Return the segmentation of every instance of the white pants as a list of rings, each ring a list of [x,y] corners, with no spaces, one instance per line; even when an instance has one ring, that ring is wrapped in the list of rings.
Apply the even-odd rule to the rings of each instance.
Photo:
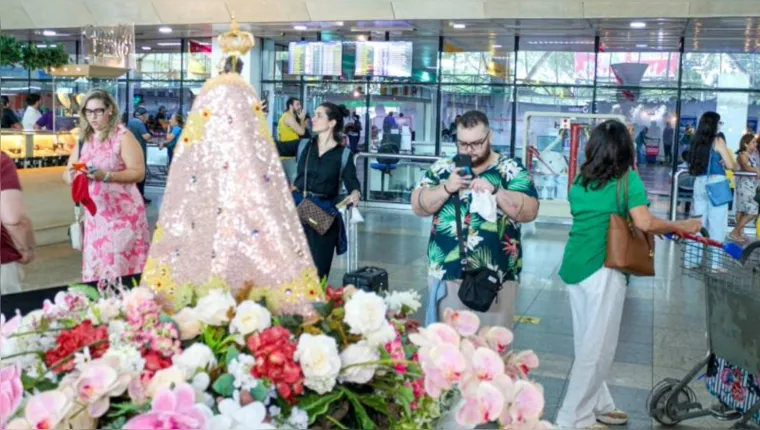
[[[20,264],[14,262],[0,265],[0,294],[6,294],[21,292],[21,282],[24,276],[23,270]]]
[[[605,381],[611,370],[616,351],[626,289],[625,276],[620,272],[606,268],[602,268],[579,284],[568,286],[573,319],[575,359],[572,368],[565,398],[557,418],[557,427],[564,429],[587,428],[596,422],[596,415],[610,412],[616,409]]]
[[[726,177],[721,175],[712,175],[708,176],[700,176],[695,179],[694,186],[692,212],[692,216],[701,218],[703,226],[708,230],[710,238],[722,242],[725,240],[728,220],[728,204],[717,206],[713,206],[708,197],[706,187],[709,184],[726,180]],[[712,262],[711,266],[715,268],[719,265],[720,251],[716,249],[711,249],[710,251]],[[699,244],[700,248],[696,255],[696,263],[702,260],[702,248]],[[688,256],[690,260],[695,259],[695,256]]]

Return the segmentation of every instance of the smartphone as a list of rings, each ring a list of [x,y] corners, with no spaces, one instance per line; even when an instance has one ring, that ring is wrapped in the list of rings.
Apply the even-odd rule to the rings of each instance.
[[[472,174],[471,165],[472,167],[472,157],[467,154],[457,154],[455,157],[455,165],[459,170],[459,174],[462,176],[468,176]]]

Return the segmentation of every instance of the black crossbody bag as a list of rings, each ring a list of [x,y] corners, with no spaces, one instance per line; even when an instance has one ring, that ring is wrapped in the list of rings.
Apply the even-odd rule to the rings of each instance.
[[[487,312],[490,308],[492,304],[497,298],[498,293],[502,287],[498,273],[487,268],[468,269],[467,258],[467,249],[466,245],[467,233],[462,231],[461,210],[461,201],[459,195],[459,191],[452,197],[454,198],[456,222],[456,229],[462,275],[462,281],[458,291],[458,296],[461,302],[470,309],[479,312]]]

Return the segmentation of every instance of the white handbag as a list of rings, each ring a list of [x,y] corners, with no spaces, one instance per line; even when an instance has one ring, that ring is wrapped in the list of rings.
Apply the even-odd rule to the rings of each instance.
[[[76,205],[74,208],[75,222],[70,225],[68,233],[69,233],[70,243],[72,248],[79,251],[82,251],[83,244],[84,224],[83,226],[82,210],[80,205]]]

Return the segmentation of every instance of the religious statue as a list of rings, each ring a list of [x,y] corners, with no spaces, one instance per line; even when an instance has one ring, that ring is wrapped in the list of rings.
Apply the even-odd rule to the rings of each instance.
[[[171,314],[189,305],[193,299],[218,288],[228,289],[238,300],[265,298],[270,309],[279,314],[310,315],[313,311],[312,303],[323,299],[323,293],[281,163],[270,133],[262,104],[252,87],[238,74],[243,65],[239,58],[253,48],[254,40],[250,33],[242,32],[233,18],[231,31],[219,36],[219,44],[227,56],[224,73],[206,82],[196,99],[177,146],[151,248],[142,279],[142,285],[154,290],[165,310]]]

